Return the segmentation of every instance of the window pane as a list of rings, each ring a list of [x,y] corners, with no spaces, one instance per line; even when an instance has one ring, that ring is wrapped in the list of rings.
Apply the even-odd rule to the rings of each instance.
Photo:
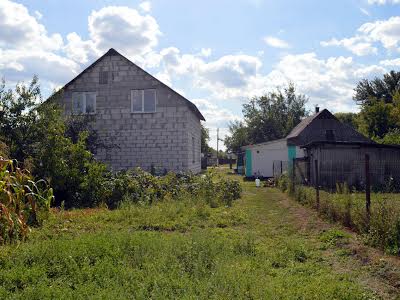
[[[73,113],[77,114],[81,114],[84,113],[84,93],[73,93]]]
[[[154,90],[144,90],[144,111],[147,112],[155,112],[156,108],[156,91]]]
[[[142,110],[142,92],[144,91],[138,90],[132,90],[131,93],[131,108],[132,112],[141,112]]]
[[[95,113],[96,105],[96,93],[86,93],[86,113]]]

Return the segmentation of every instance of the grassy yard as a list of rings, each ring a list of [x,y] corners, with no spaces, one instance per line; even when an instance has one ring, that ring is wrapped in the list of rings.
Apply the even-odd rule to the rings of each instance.
[[[400,264],[397,258],[382,255],[379,251],[363,246],[356,235],[341,228],[321,221],[313,210],[303,207],[275,189],[255,188],[253,182],[243,182],[243,196],[230,207],[211,208],[202,202],[164,202],[151,206],[129,205],[117,210],[97,209],[66,211],[55,211],[41,229],[34,229],[28,241],[17,245],[0,247],[0,299],[44,299],[48,298],[79,299],[167,299],[330,299],[396,299],[400,293]],[[220,168],[220,172],[227,173],[228,169]]]

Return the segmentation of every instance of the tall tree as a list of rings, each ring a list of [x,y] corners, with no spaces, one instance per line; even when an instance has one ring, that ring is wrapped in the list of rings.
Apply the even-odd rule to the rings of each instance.
[[[231,123],[229,127],[230,136],[225,139],[225,143],[228,149],[232,151],[237,150],[242,146],[249,143],[258,143],[268,141],[285,137],[307,114],[305,107],[307,99],[305,95],[296,93],[295,87],[293,83],[289,83],[287,87],[268,93],[260,97],[254,97],[248,103],[243,105],[243,109],[244,121]]]
[[[208,153],[209,151],[209,147],[208,143],[210,139],[209,133],[209,129],[207,128],[202,124],[201,125],[201,153]]]
[[[243,122],[239,121],[232,121],[228,127],[229,133],[230,134],[225,137],[224,142],[228,152],[231,152],[236,153],[240,151],[241,146],[249,144],[247,129],[246,125]]]
[[[364,105],[371,105],[378,101],[383,101],[386,103],[393,103],[393,97],[396,92],[400,91],[400,73],[392,70],[388,73],[383,75],[383,78],[376,78],[372,80],[364,79],[360,81],[357,85],[355,89],[354,100],[359,104]]]

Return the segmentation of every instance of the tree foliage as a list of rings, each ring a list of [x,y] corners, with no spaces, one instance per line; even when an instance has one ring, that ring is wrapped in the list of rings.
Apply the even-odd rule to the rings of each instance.
[[[383,75],[383,78],[376,78],[372,81],[365,79],[362,80],[356,85],[354,99],[360,104],[361,108],[360,112],[355,119],[359,131],[374,140],[378,142],[389,144],[390,143],[398,144],[400,140],[399,132],[400,128],[400,72],[392,71]]]
[[[372,105],[376,103],[376,101],[382,101],[385,103],[393,103],[393,98],[396,93],[400,91],[400,72],[392,71],[388,73],[383,75],[383,78],[376,78],[372,80],[364,79],[359,82],[356,87],[355,90],[354,100],[363,106],[368,105]]]
[[[70,118],[64,119],[61,108],[53,101],[42,102],[38,80],[35,76],[28,87],[22,83],[17,85],[14,91],[10,89],[6,90],[4,81],[0,87],[0,103],[1,107],[0,118],[0,141],[7,146],[1,152],[7,151],[8,156],[24,164],[25,167],[29,166],[35,177],[44,178],[49,181],[54,190],[57,205],[65,200],[66,206],[91,206],[103,200],[96,196],[102,187],[100,184],[95,186],[89,185],[87,177],[91,175],[92,183],[94,170],[100,179],[108,174],[104,165],[99,162],[95,161],[89,145],[96,145],[97,135],[90,127],[87,120]]]
[[[275,91],[267,93],[260,97],[254,97],[247,103],[243,105],[244,122],[239,121],[233,122],[229,125],[229,131],[230,135],[225,139],[225,144],[229,150],[235,152],[239,150],[241,146],[251,143],[259,143],[282,138],[286,136],[307,114],[305,105],[308,100],[305,95],[296,93],[295,87],[293,83],[289,83],[284,89],[279,88]]]
[[[208,153],[210,148],[208,144],[208,143],[210,139],[209,133],[209,129],[207,128],[202,124],[201,125],[201,153]]]

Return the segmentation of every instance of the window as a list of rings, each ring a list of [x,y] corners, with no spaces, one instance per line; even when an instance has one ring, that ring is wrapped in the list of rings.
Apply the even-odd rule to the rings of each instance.
[[[156,90],[154,89],[147,89],[145,90],[132,90],[131,93],[131,112],[133,113],[154,112],[156,111]]]
[[[99,84],[107,84],[108,82],[108,71],[100,71],[99,76]]]
[[[72,99],[73,105],[73,113],[76,114],[94,114],[96,110],[96,93],[94,92],[75,92]]]
[[[328,141],[332,141],[335,140],[335,135],[334,130],[326,130],[326,138]]]

